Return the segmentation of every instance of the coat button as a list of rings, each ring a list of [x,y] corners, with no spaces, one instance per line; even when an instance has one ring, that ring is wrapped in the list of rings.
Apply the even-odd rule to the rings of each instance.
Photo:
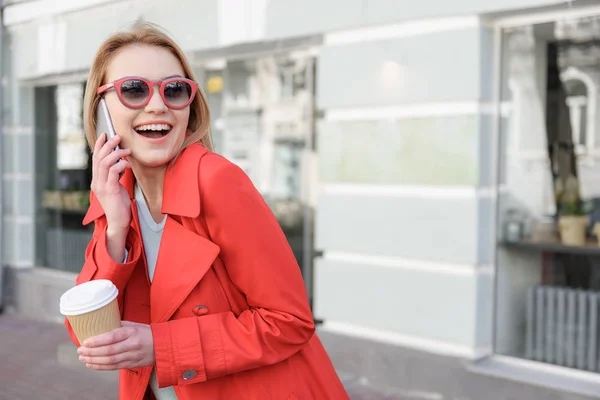
[[[186,370],[182,375],[183,380],[187,381],[188,380],[193,379],[197,374],[198,373],[194,370]]]
[[[195,315],[200,316],[205,315],[208,313],[208,309],[206,306],[202,305],[198,305],[194,307],[193,311]]]

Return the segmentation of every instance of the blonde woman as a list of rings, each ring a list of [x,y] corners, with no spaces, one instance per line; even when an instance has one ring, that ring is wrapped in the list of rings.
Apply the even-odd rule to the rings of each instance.
[[[236,399],[318,399],[348,399],[345,391],[317,336],[299,267],[274,216],[246,175],[231,162],[212,152],[208,105],[180,48],[159,27],[140,23],[131,30],[114,34],[100,46],[90,71],[84,102],[84,123],[89,144],[93,151],[93,170],[91,204],[83,223],[95,222],[93,238],[87,248],[85,262],[76,283],[109,278],[118,288],[123,327],[78,343],[67,320],[66,324],[83,363],[93,370],[120,370],[120,399],[180,399],[185,400]],[[95,110],[102,97],[106,100],[117,136],[108,141],[105,132],[96,132]]]

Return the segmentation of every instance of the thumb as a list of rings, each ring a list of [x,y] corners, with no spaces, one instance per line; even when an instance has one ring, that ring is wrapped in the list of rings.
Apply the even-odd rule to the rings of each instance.
[[[130,326],[134,326],[143,325],[138,323],[129,321],[121,321],[122,328],[123,327]]]

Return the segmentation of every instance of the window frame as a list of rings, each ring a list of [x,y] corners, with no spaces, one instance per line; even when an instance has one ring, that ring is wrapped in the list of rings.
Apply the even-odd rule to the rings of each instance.
[[[484,25],[493,31],[494,45],[492,57],[492,123],[492,156],[490,161],[492,170],[491,188],[494,194],[490,218],[490,244],[494,254],[492,258],[493,281],[490,305],[492,312],[492,317],[489,321],[491,328],[487,337],[490,345],[485,353],[471,362],[468,368],[473,373],[500,378],[586,396],[596,396],[600,391],[600,372],[589,372],[496,353],[498,298],[497,300],[499,268],[498,258],[500,234],[499,229],[500,197],[507,189],[501,180],[500,170],[502,159],[499,136],[501,132],[502,119],[511,112],[511,107],[502,98],[504,56],[503,51],[503,34],[507,29],[552,22],[562,19],[570,19],[600,16],[600,5],[582,6],[572,3],[569,9],[565,10],[565,5],[537,9],[530,12],[519,11],[511,15],[483,17]]]

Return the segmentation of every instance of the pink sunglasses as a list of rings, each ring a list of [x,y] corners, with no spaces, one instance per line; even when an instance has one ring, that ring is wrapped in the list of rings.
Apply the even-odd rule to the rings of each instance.
[[[198,84],[192,80],[180,77],[174,77],[161,80],[153,81],[140,77],[125,77],[104,85],[97,89],[97,94],[101,94],[113,88],[115,89],[122,104],[129,108],[136,109],[143,108],[149,103],[154,91],[155,85],[159,85],[159,92],[163,101],[167,107],[177,110],[187,107],[193,100],[198,90]]]

